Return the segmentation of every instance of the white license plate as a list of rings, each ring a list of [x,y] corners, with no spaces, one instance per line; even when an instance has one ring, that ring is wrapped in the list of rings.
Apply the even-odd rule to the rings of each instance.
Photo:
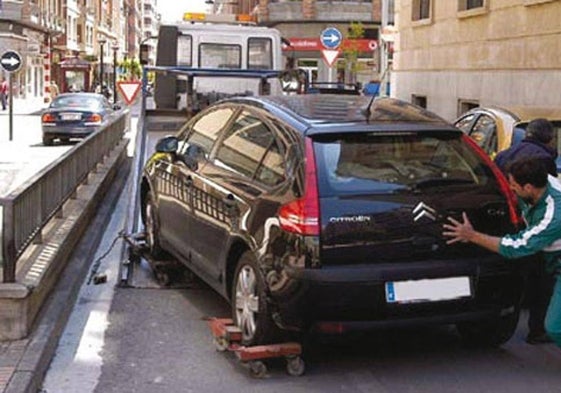
[[[442,278],[389,282],[385,282],[386,298],[387,303],[399,303],[430,302],[441,301],[457,299],[471,296],[471,291],[470,278],[466,276],[460,277]]]
[[[71,121],[80,120],[82,116],[80,113],[61,113],[60,116],[61,120],[67,121]]]

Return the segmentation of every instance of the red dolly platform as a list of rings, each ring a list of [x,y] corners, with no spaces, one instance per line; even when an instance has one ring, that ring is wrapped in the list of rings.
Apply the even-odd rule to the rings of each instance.
[[[240,329],[234,325],[232,319],[224,318],[210,318],[208,323],[212,333],[215,346],[218,351],[230,351],[235,353],[237,358],[244,364],[248,364],[250,372],[253,377],[260,378],[264,377],[267,372],[267,367],[263,360],[273,358],[285,357],[287,364],[286,368],[289,375],[296,376],[300,376],[304,374],[305,370],[305,364],[301,357],[302,349],[300,344],[295,342],[290,342],[275,344],[255,346],[245,346],[241,345],[242,333]]]

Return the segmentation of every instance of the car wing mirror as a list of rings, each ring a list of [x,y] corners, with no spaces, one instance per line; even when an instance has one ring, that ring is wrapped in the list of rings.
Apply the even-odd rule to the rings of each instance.
[[[280,73],[279,78],[281,85],[282,90],[286,93],[294,93],[301,94],[306,91],[308,86],[307,75],[304,70],[298,69],[289,69],[291,70],[286,70]]]
[[[168,136],[158,140],[158,141],[155,148],[156,152],[163,153],[176,153],[178,148],[178,141],[177,137],[173,136]]]
[[[183,161],[188,168],[194,171],[198,169],[200,162],[206,160],[207,158],[205,151],[200,145],[196,144],[190,144],[187,148],[184,155],[181,157]]]

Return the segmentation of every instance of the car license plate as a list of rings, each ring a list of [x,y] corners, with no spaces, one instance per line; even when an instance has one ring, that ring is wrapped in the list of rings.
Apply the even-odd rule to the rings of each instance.
[[[403,281],[389,282],[385,282],[386,298],[387,303],[399,303],[430,302],[457,299],[471,296],[471,289],[470,280],[468,276],[457,277]]]
[[[81,118],[81,114],[79,113],[61,113],[60,116],[61,120],[67,121],[71,121],[80,120]]]

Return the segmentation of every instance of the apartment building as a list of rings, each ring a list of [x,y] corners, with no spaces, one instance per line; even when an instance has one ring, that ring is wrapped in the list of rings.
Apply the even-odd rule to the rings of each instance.
[[[472,107],[492,105],[505,106],[561,106],[561,17],[561,0],[397,0],[395,6],[398,35],[395,48],[392,79],[393,93],[396,97],[420,104],[450,120]]]
[[[155,65],[157,41],[151,38],[157,37],[160,20],[159,14],[157,12],[157,0],[144,0],[143,9],[142,42],[148,46],[148,56],[150,65]]]

